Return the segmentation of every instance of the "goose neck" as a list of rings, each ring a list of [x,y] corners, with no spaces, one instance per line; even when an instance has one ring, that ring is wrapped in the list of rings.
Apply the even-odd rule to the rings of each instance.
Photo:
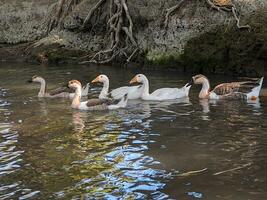
[[[99,95],[99,99],[106,99],[108,94],[109,86],[109,81],[107,80],[103,82],[103,87]]]
[[[81,87],[77,87],[75,90],[75,92],[73,100],[71,106],[73,108],[78,108],[80,106],[81,92]]]
[[[143,86],[143,91],[142,96],[143,98],[147,96],[149,96],[149,82],[147,78],[145,77],[144,77],[142,82]]]
[[[210,90],[210,84],[208,79],[204,79],[204,81],[202,83],[202,88],[199,94],[199,98],[208,98],[208,97]]]
[[[46,88],[46,81],[43,79],[41,79],[40,82],[41,86],[38,94],[38,97],[44,97],[45,96]]]

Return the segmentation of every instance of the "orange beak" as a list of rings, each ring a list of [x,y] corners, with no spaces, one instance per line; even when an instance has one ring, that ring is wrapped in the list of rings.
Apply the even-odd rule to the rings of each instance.
[[[132,79],[131,80],[129,83],[132,84],[138,82],[137,80],[137,76],[136,76]]]
[[[98,80],[101,78],[98,76],[93,80],[92,79],[91,83],[101,82]]]

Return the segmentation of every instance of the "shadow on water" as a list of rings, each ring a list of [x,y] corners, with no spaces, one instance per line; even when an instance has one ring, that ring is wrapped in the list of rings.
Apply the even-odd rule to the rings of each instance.
[[[35,74],[39,74],[47,78],[49,89],[57,86],[73,78],[81,79],[83,83],[90,81],[99,73],[105,73],[111,77],[111,87],[117,87],[128,82],[135,72],[122,69],[105,68],[96,66],[76,68],[72,66],[57,66],[51,67],[6,65],[0,67],[1,81],[0,104],[0,199],[170,199],[263,199],[267,198],[266,189],[267,165],[266,160],[267,152],[266,101],[251,102],[229,101],[213,101],[201,100],[197,99],[198,88],[193,87],[189,99],[183,99],[165,102],[146,102],[138,100],[130,101],[126,109],[100,112],[87,112],[70,109],[70,100],[62,99],[40,99],[36,97],[38,85],[24,83],[28,78]],[[189,79],[189,75],[165,74],[146,72],[151,82],[151,90],[160,87],[182,87]],[[96,96],[99,91],[97,87],[91,90],[92,96]],[[215,84],[226,77],[215,78]]]

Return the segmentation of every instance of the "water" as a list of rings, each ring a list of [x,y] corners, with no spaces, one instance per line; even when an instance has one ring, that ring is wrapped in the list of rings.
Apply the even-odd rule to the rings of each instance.
[[[38,85],[25,83],[32,75],[37,74],[46,78],[48,83],[48,89],[56,87],[71,79],[79,79],[84,83],[91,80],[100,73],[109,74],[112,88],[127,84],[136,71],[126,70],[100,66],[52,66],[48,67],[25,64],[1,64],[0,71],[0,199],[236,199],[267,199],[267,124],[267,98],[262,98],[258,103],[248,103],[237,101],[199,101],[197,95],[200,87],[193,87],[190,94],[190,99],[184,99],[171,102],[156,102],[130,101],[126,109],[98,112],[87,112],[70,109],[70,101],[65,99],[40,99],[36,97],[38,90]],[[151,90],[160,87],[180,87],[190,79],[190,75],[182,75],[178,73],[146,72],[151,84]],[[230,80],[226,77],[212,77],[212,83]],[[96,96],[101,87],[97,86],[91,90],[92,96]],[[203,170],[195,173],[189,172]]]

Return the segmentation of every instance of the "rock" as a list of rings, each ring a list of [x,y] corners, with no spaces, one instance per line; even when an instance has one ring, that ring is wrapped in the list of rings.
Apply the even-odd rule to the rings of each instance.
[[[260,28],[266,26],[267,0],[234,0],[241,19],[240,24],[248,24],[252,27],[250,31],[236,29],[234,17],[230,13],[217,11],[211,8],[205,0],[193,1],[187,1],[169,17],[167,30],[163,25],[166,9],[178,4],[178,0],[128,0],[127,2],[134,25],[133,33],[141,49],[133,61],[150,68],[160,66],[169,69],[177,69],[181,71],[224,73],[239,75],[256,75],[263,74],[266,66],[266,54],[267,50],[265,28]],[[29,42],[34,43],[29,54],[35,61],[40,53],[54,62],[61,62],[66,61],[67,57],[64,53],[66,49],[69,55],[85,55],[105,49],[110,45],[107,29],[108,5],[99,10],[100,14],[96,22],[96,16],[91,20],[95,23],[89,24],[81,32],[81,26],[89,11],[98,0],[83,0],[66,15],[60,22],[60,26],[56,27],[47,35],[48,19],[53,16],[53,9],[58,0],[1,0],[0,5],[0,43],[14,45]],[[7,47],[2,45],[0,52]],[[247,45],[244,39],[248,40]]]

